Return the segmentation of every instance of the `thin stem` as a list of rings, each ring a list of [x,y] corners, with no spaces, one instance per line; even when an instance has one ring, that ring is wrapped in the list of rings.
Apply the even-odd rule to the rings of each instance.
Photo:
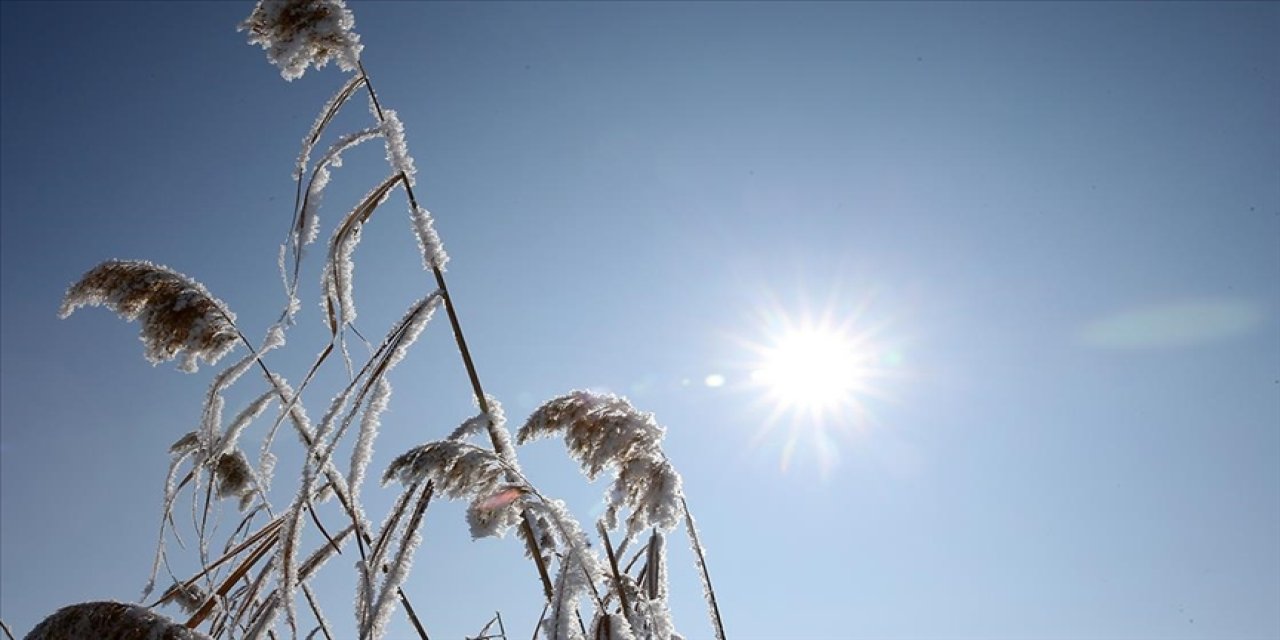
[[[544,621],[548,610],[550,606],[550,602],[546,602],[548,603],[544,603],[544,607],[538,621],[535,625],[533,635],[531,640],[536,640],[538,632],[541,629],[543,621]]]
[[[397,587],[397,592],[400,600],[404,607],[407,616],[422,640],[429,640],[428,635],[406,595],[400,587]]]
[[[631,608],[620,576],[619,568],[612,544],[607,531],[603,523],[598,522],[597,527],[605,548],[612,572],[612,578],[617,592],[619,596],[623,617],[630,617]],[[607,612],[602,611],[601,613],[607,615]]]
[[[490,619],[484,626],[476,636],[466,638],[466,640],[485,640],[494,637],[488,634],[490,628],[494,625],[497,620],[497,617]]]
[[[322,615],[320,608],[315,599],[313,591],[307,583],[302,583],[301,588],[312,611],[321,631],[327,640],[333,640],[326,623]]]
[[[695,524],[685,498],[681,495],[681,505],[684,512],[686,525],[694,550],[697,554],[699,567],[702,579],[706,587],[708,602],[717,633],[717,639],[722,640],[726,638],[715,594],[706,564],[703,548],[699,540]]]

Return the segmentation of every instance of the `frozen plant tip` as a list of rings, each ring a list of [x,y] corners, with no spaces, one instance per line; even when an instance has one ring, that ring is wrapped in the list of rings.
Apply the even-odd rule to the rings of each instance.
[[[353,30],[355,19],[342,0],[261,0],[250,15],[240,26],[240,31],[249,31],[249,42],[260,46],[267,51],[268,59],[281,70],[281,75],[287,80],[299,79],[311,65],[322,68],[333,58],[344,71],[352,71],[357,68],[362,47],[359,36]]]
[[[88,272],[66,292],[59,314],[64,319],[81,306],[106,306],[128,321],[140,318],[142,325],[140,336],[146,348],[145,355],[150,362],[157,363],[181,357],[179,368],[192,373],[198,369],[198,358],[212,365],[232,349],[239,335],[234,325],[235,316],[199,283],[171,269],[145,261],[112,260],[103,263]]]

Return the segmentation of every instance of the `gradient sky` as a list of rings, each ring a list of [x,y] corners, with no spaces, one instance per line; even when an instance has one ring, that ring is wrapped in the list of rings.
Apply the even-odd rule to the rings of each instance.
[[[448,276],[483,380],[516,424],[542,400],[576,387],[615,390],[657,415],[699,521],[730,638],[1280,639],[1280,39],[1279,3],[353,3],[366,65],[385,103],[400,111],[419,170],[419,190],[453,258]],[[64,288],[99,260],[150,258],[197,278],[236,311],[247,334],[260,337],[281,306],[274,253],[290,220],[292,160],[318,108],[344,79],[331,67],[288,84],[234,28],[250,3],[1,3],[2,33],[0,504],[0,615],[20,635],[65,603],[137,597],[151,563],[168,445],[195,424],[211,368],[192,376],[144,362],[134,327],[99,309],[55,319]],[[514,638],[528,637],[541,607],[536,576],[513,539],[469,541],[460,505],[433,504],[408,592],[436,638],[474,633],[500,609]],[[784,327],[824,314],[865,338],[877,369],[855,407],[822,418],[778,413],[751,378],[756,352]],[[447,325],[438,323],[392,376],[397,392],[377,447],[376,469],[409,446],[442,437],[473,410]],[[429,291],[398,198],[370,226],[356,258],[362,330],[375,340],[411,301]],[[521,461],[545,493],[564,498],[589,522],[604,488],[581,482],[558,442],[523,447]],[[672,556],[676,622],[689,639],[711,637],[685,542],[676,540]],[[372,144],[337,170],[322,221],[333,221],[386,170]],[[293,378],[320,346],[314,258],[293,351],[271,360]],[[350,584],[321,582],[331,620],[349,626]],[[351,129],[368,123],[358,100],[337,126]],[[370,509],[385,508],[391,492],[371,488]],[[343,556],[325,574],[350,575]]]

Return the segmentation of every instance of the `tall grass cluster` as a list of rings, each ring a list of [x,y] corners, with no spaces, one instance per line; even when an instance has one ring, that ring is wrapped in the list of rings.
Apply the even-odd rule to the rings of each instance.
[[[329,618],[342,615],[362,640],[386,637],[390,618],[401,614],[422,640],[433,623],[414,608],[414,602],[443,596],[413,592],[406,581],[420,545],[425,514],[435,498],[466,501],[466,523],[473,537],[499,537],[513,530],[529,563],[530,596],[546,603],[536,631],[549,640],[594,638],[671,640],[680,637],[670,615],[666,552],[668,537],[683,527],[703,583],[711,633],[723,640],[724,634],[704,555],[679,476],[662,449],[664,427],[621,397],[575,390],[546,401],[512,431],[500,402],[485,393],[444,276],[450,258],[415,190],[416,169],[398,113],[381,102],[360,56],[363,46],[343,0],[261,0],[240,27],[290,82],[332,61],[348,75],[304,137],[294,170],[295,194],[288,233],[278,255],[284,298],[265,336],[255,341],[242,332],[229,306],[196,281],[170,268],[140,260],[110,260],[91,269],[68,290],[60,313],[64,318],[83,306],[103,306],[139,324],[148,361],[175,362],[188,373],[232,359],[213,375],[193,430],[175,434],[163,491],[156,556],[139,603],[93,602],[70,605],[49,616],[26,636],[29,640],[84,638],[338,638]],[[428,324],[441,315],[448,321],[472,389],[477,413],[453,430],[397,455],[386,469],[371,469],[372,450],[393,395],[392,374]],[[391,215],[386,204],[401,191],[407,204],[408,230],[416,238],[426,275],[416,299],[362,358],[349,343],[359,337],[353,272],[364,224]],[[545,493],[521,470],[519,446],[546,437],[560,437],[587,480],[611,476],[601,516],[587,527],[578,522],[565,503]],[[375,140],[385,146],[386,176],[329,228],[321,223],[322,198],[345,151]],[[322,317],[328,336],[300,375],[286,375],[272,363],[272,353],[285,349],[303,306],[301,280],[318,276]],[[338,114],[363,98],[369,103],[369,126],[343,135],[328,130]],[[346,364],[342,387],[324,403],[314,403],[312,384],[320,373]],[[351,590],[329,603],[313,583],[321,571],[345,575]],[[197,559],[195,573],[177,573],[169,562],[174,540]],[[394,491],[389,511],[374,514],[364,500],[370,491]],[[275,474],[276,461],[286,447],[301,459],[297,474]],[[481,638],[506,638],[509,630],[499,614],[481,631]],[[232,386],[249,401],[229,408]],[[308,250],[324,233],[329,239],[322,253]],[[271,495],[293,497],[273,504]]]

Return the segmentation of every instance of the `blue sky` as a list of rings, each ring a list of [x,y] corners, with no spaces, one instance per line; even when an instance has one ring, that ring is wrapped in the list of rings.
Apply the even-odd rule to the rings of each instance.
[[[383,99],[405,122],[424,200],[452,256],[448,278],[483,380],[516,423],[543,399],[585,386],[625,393],[669,428],[666,443],[699,521],[731,638],[1280,638],[1280,78],[1280,5],[1263,3],[370,3],[353,3],[365,64]],[[150,258],[197,278],[235,310],[246,333],[260,337],[281,306],[274,257],[290,218],[292,161],[318,107],[343,81],[332,67],[287,84],[233,28],[252,8],[246,3],[2,3],[0,427],[0,615],[19,635],[64,603],[137,597],[151,562],[168,444],[195,425],[210,369],[191,376],[143,361],[134,328],[97,309],[55,319],[64,287],[101,259]],[[433,504],[409,592],[435,638],[474,633],[498,609],[516,638],[529,633],[540,611],[537,580],[514,540],[469,541],[459,505]],[[862,337],[875,370],[853,407],[819,417],[777,413],[750,373],[783,326],[825,314]],[[436,323],[401,367],[374,464],[450,430],[473,410],[446,324]],[[399,199],[368,230],[356,263],[362,330],[375,337],[413,300],[429,291]],[[522,447],[520,460],[545,493],[565,498],[589,522],[604,488],[583,483],[557,442]],[[330,224],[384,172],[380,149],[361,149],[336,174],[322,219]],[[685,543],[671,544],[676,622],[689,639],[711,637]],[[313,277],[282,371],[299,376],[321,333]],[[348,625],[349,584],[323,582],[331,619]],[[337,128],[366,126],[362,105],[353,103]],[[371,490],[370,508],[388,505],[390,492]],[[327,573],[347,575],[343,557]]]

